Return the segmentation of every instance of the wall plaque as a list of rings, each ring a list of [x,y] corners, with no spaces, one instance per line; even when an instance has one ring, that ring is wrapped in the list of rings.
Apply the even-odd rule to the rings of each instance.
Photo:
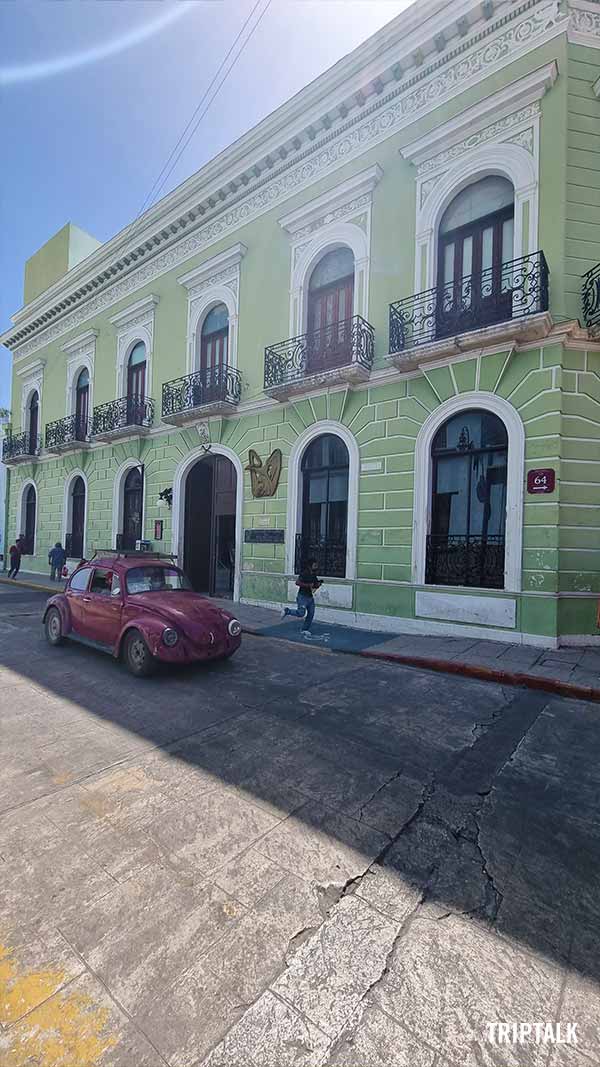
[[[155,520],[154,525],[154,540],[163,540],[163,520]]]
[[[244,538],[245,543],[256,544],[265,544],[284,543],[285,539],[285,531],[282,529],[267,529],[253,528],[251,529],[246,529]]]
[[[282,453],[280,449],[275,448],[264,464],[258,453],[253,449],[249,449],[249,464],[245,469],[250,472],[252,494],[254,498],[269,497],[274,495],[278,486],[282,465]]]
[[[529,494],[541,494],[550,493],[554,492],[556,479],[555,474],[555,470],[551,468],[533,469],[528,472],[527,479],[527,490]]]

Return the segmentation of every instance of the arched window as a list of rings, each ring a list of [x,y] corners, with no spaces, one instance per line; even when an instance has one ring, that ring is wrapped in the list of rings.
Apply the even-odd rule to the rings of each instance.
[[[36,490],[33,484],[30,484],[26,491],[24,502],[24,531],[26,546],[26,553],[30,555],[34,555],[35,547],[36,517],[37,497]]]
[[[146,351],[145,343],[139,341],[134,345],[129,356],[127,370],[127,420],[128,424],[142,425],[144,421],[145,403]]]
[[[432,470],[431,531],[427,539],[426,566],[426,583],[501,589],[504,585],[508,439],[506,427],[497,415],[483,410],[467,410],[452,417],[441,426],[433,441],[431,451]]]
[[[33,391],[29,403],[28,416],[29,448],[29,454],[33,455],[37,454],[38,448],[39,412],[39,396],[37,391]]]
[[[347,246],[329,251],[316,265],[309,279],[307,310],[307,330],[309,337],[307,352],[307,370],[318,370],[341,365],[346,362],[350,354],[352,333],[351,321],[353,314],[355,262],[353,252]]]
[[[334,434],[326,434],[313,440],[307,448],[302,459],[302,496],[301,533],[297,535],[296,552],[296,571],[300,570],[310,558],[316,558],[318,565],[318,573],[330,577],[345,577],[348,515],[348,484],[349,462],[348,450],[344,442]]]
[[[512,262],[514,257],[514,189],[510,180],[500,176],[488,176],[464,188],[449,204],[440,221],[438,237],[438,311],[437,336],[488,325],[511,317]]]
[[[200,370],[206,374],[207,383],[219,375],[219,370],[226,366],[228,360],[229,314],[226,305],[221,303],[213,307],[206,316],[203,322],[200,335]]]
[[[86,440],[88,433],[89,399],[89,373],[87,368],[83,368],[79,373],[76,384],[75,397],[75,439],[81,441]]]
[[[136,541],[142,538],[143,479],[143,473],[141,468],[135,467],[130,469],[126,476],[123,487],[123,523],[122,532],[117,547],[124,550],[134,550]]]
[[[70,493],[71,498],[70,503],[70,530],[67,534],[66,545],[67,556],[71,558],[82,559],[84,554],[84,543],[86,496],[85,482],[81,476],[77,476],[72,483]]]

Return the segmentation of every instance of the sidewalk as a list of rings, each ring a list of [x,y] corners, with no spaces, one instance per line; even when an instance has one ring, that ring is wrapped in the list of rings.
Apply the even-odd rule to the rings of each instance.
[[[281,620],[279,611],[237,603],[235,611],[246,633],[301,643],[317,649],[353,654],[448,673],[458,674],[508,685],[519,685],[580,699],[600,701],[600,648],[563,648],[556,650],[540,649],[532,646],[463,637],[427,636],[370,631],[319,622],[313,624],[313,639],[307,640],[302,634],[300,620],[292,619]],[[50,593],[60,591],[63,583],[50,581],[49,577],[22,571],[12,585],[33,588]],[[227,610],[231,610],[231,600],[216,601]],[[8,585],[8,579],[0,575],[0,583]]]

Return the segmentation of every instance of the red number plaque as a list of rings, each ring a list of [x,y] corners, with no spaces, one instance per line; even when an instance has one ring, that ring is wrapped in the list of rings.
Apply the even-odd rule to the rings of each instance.
[[[556,477],[554,469],[547,468],[545,469],[533,469],[528,472],[527,481],[527,490],[529,494],[539,494],[552,493],[555,488]]]

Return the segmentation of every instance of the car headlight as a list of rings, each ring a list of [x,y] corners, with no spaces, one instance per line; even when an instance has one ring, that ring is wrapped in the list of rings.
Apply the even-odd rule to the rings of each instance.
[[[162,639],[164,644],[168,647],[172,647],[177,644],[179,638],[179,634],[175,629],[171,628],[165,628],[162,635]]]
[[[230,619],[228,626],[228,632],[232,637],[236,637],[240,635],[242,628],[240,622],[236,619]]]

